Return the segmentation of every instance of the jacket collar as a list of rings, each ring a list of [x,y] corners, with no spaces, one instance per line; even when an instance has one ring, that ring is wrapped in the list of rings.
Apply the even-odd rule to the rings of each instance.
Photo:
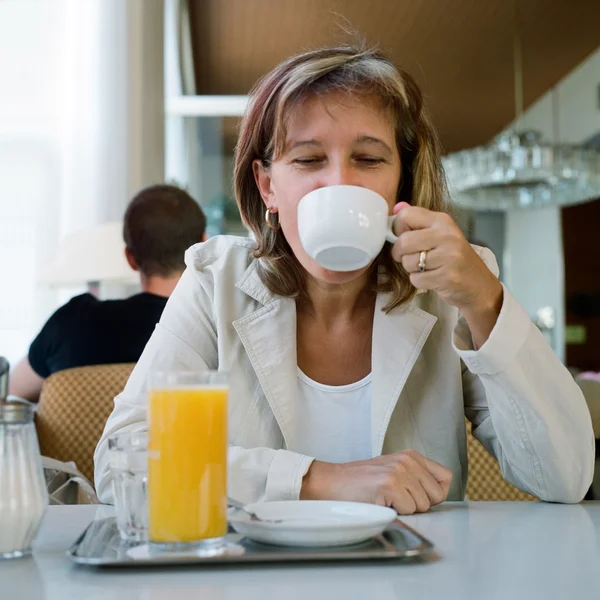
[[[263,283],[258,272],[259,259],[252,261],[241,277],[236,283],[236,287],[249,296],[264,306],[275,299],[280,298],[272,293]]]

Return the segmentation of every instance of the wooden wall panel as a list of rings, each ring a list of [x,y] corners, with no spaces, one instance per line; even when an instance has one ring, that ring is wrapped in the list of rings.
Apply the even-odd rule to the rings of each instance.
[[[446,151],[452,151],[487,142],[514,118],[513,58],[512,54],[514,25],[512,0],[189,0],[197,86],[201,94],[246,94],[257,79],[285,57],[311,47],[341,43],[353,37],[344,34],[342,27],[353,28],[363,34],[369,43],[378,45],[398,63],[412,71],[426,91],[427,100]],[[529,104],[542,95],[599,46],[600,0],[528,0],[518,2],[518,20],[522,41],[525,103]]]

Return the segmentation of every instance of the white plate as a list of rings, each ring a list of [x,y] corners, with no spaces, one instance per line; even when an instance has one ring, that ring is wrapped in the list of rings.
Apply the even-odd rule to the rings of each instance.
[[[397,518],[397,513],[391,508],[362,503],[326,501],[280,501],[252,504],[246,507],[261,519],[281,519],[281,523],[271,523],[252,520],[250,516],[240,510],[231,510],[229,518],[229,522],[236,532],[256,541],[269,544],[289,546],[317,547],[350,545],[363,542],[379,534],[393,521]]]

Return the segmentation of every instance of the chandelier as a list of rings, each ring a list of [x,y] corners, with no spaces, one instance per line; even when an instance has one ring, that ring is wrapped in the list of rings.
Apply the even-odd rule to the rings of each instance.
[[[595,199],[600,197],[600,152],[595,148],[562,144],[549,144],[542,141],[539,133],[531,131],[520,133],[509,133],[498,137],[491,144],[451,154],[444,158],[444,163],[450,195],[453,201],[466,208],[480,210],[503,210],[572,205]]]
[[[443,160],[451,199],[461,207],[478,210],[505,210],[572,205],[595,199],[600,197],[600,150],[592,147],[545,142],[537,131],[517,131],[523,112],[523,93],[520,42],[515,26],[514,45],[515,94],[516,120],[511,132],[501,134],[488,145],[448,154]],[[558,140],[558,111],[556,106],[554,89],[552,94],[553,138]]]

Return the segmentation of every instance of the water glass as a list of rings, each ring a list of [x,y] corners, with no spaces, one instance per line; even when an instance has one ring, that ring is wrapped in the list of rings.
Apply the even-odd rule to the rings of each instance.
[[[125,432],[110,437],[108,441],[110,469],[113,475],[112,479],[113,493],[117,524],[120,535],[123,540],[129,542],[142,542],[147,540],[148,536],[148,436],[147,432]]]

